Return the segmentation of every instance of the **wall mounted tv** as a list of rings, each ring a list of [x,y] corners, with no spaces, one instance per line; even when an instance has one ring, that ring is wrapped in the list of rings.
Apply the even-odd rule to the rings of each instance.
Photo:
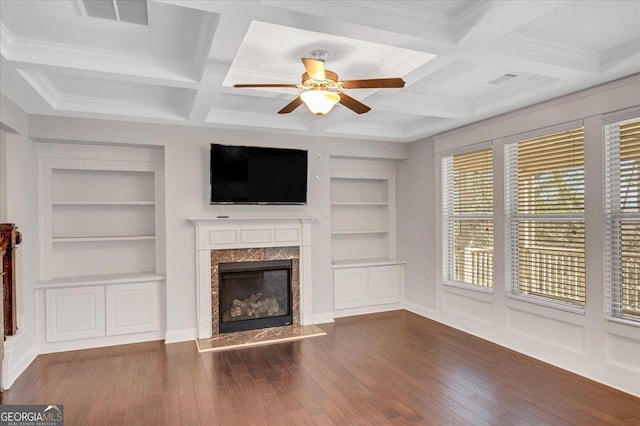
[[[292,149],[225,145],[211,144],[210,155],[210,168],[211,204],[265,204],[302,205],[306,204],[308,154],[306,150]]]

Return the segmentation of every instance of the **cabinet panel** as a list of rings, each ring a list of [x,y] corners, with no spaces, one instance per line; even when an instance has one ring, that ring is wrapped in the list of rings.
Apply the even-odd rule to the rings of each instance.
[[[391,265],[387,266],[377,266],[369,268],[369,305],[375,305],[400,302],[400,297],[401,267],[397,265]]]
[[[55,342],[100,337],[105,336],[105,296],[103,287],[87,287],[83,288],[51,289],[45,291],[46,329],[46,342]]]
[[[106,333],[108,336],[152,331],[158,330],[158,287],[157,283],[151,282],[146,283],[140,283],[108,286],[106,289]]]
[[[334,270],[334,309],[343,309],[367,306],[367,299],[368,277],[366,268],[346,268],[342,269]]]

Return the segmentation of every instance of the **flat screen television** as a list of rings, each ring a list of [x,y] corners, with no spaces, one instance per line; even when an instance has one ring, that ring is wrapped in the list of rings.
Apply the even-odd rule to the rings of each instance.
[[[211,204],[263,204],[306,205],[307,196],[307,177],[308,155],[307,151],[296,149],[275,148],[211,144],[210,155],[210,170]]]

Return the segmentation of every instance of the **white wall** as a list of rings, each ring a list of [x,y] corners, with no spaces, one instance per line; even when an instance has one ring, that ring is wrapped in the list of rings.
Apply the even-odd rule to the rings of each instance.
[[[640,395],[640,324],[632,325],[608,320],[603,312],[605,308],[603,282],[604,241],[602,177],[603,146],[601,120],[602,114],[640,105],[640,76],[634,76],[446,133],[430,139],[413,143],[410,148],[410,160],[403,164],[402,177],[408,187],[401,191],[412,207],[407,222],[409,231],[402,233],[400,243],[407,261],[407,308],[421,314],[454,327],[633,394]],[[504,202],[500,195],[495,198],[495,287],[493,293],[443,284],[440,232],[441,200],[439,159],[441,153],[492,140],[494,148],[495,193],[503,194],[502,151],[505,137],[569,122],[584,119],[585,135],[587,276],[587,307],[582,314],[510,298],[505,290]]]
[[[171,342],[192,339],[196,337],[195,231],[188,219],[214,217],[218,215],[263,217],[270,216],[311,216],[318,219],[312,226],[313,266],[313,316],[316,323],[333,320],[333,292],[330,249],[329,156],[345,156],[402,159],[407,158],[407,144],[320,138],[319,146],[315,136],[281,135],[243,131],[109,121],[37,116],[29,116],[29,136],[42,141],[153,145],[163,146],[165,154],[165,188],[167,305],[166,310],[167,328],[166,341]],[[301,148],[310,150],[308,206],[212,206],[208,204],[209,145],[213,143]],[[318,145],[321,155],[318,159]]]
[[[35,145],[27,136],[27,115],[7,98],[0,96],[0,155],[0,185],[4,187],[0,192],[0,221],[17,224],[24,239],[16,252],[16,263],[18,333],[14,336],[8,337],[5,343],[5,358],[2,363],[2,386],[7,389],[22,371],[29,365],[36,355],[36,333],[33,283],[38,280],[39,260],[38,245],[37,174],[35,152]]]

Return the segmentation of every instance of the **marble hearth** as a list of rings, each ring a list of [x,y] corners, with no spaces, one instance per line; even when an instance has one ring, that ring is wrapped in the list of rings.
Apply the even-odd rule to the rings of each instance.
[[[311,218],[216,218],[214,219],[190,219],[196,229],[197,303],[197,339],[205,339],[218,336],[218,307],[217,296],[218,264],[240,261],[254,261],[291,259],[293,264],[292,277],[293,326],[312,325],[312,299],[311,250]]]

